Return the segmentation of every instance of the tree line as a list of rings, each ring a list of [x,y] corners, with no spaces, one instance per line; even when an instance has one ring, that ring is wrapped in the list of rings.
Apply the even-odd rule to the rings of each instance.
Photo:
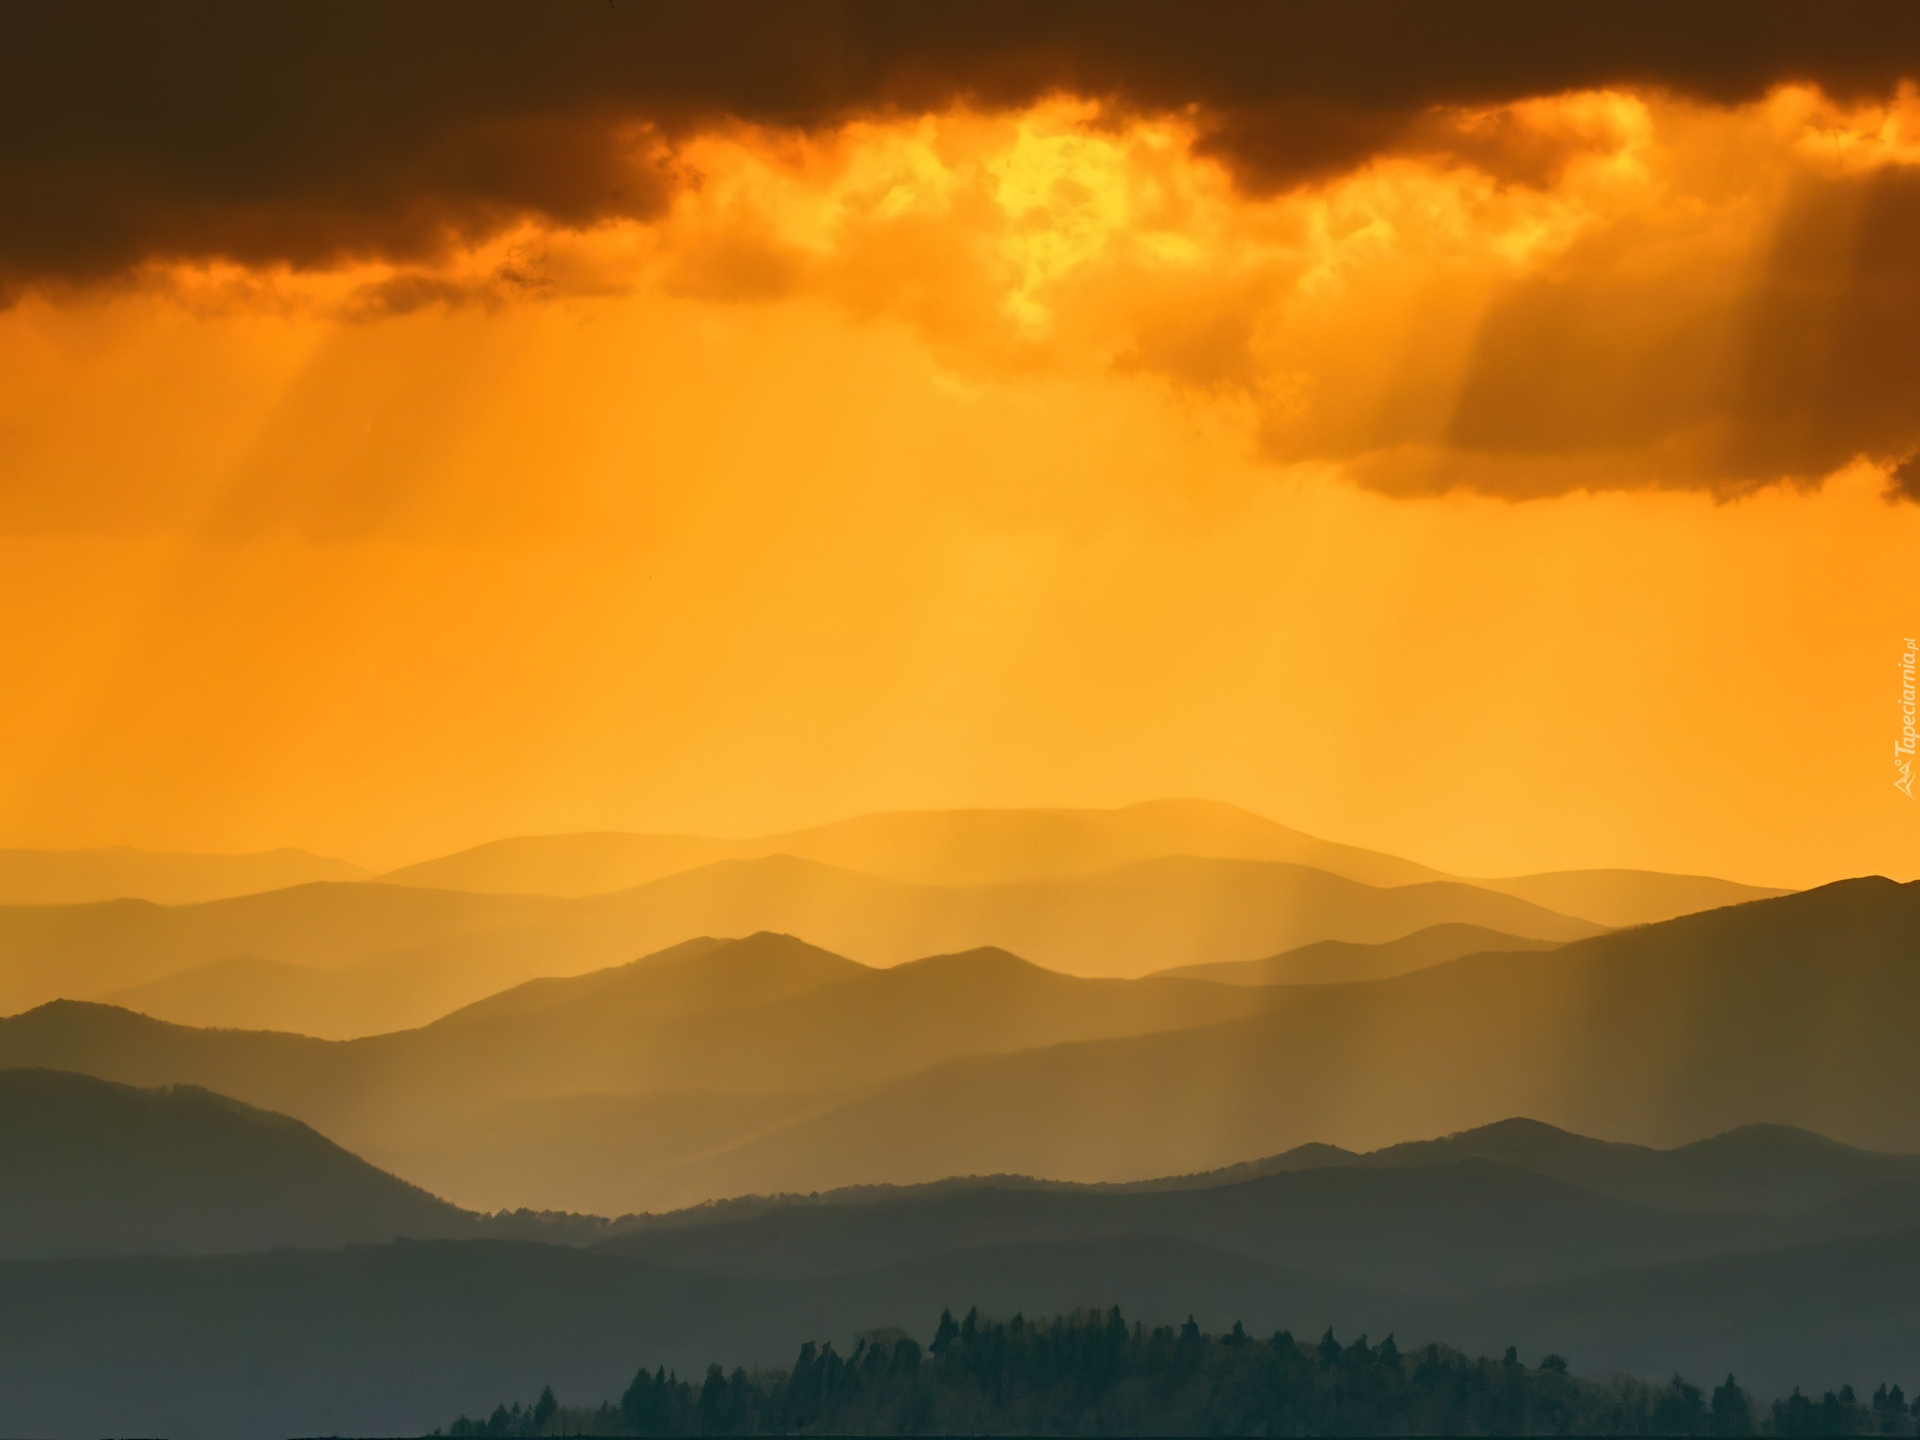
[[[1118,1307],[1037,1321],[942,1317],[928,1348],[899,1331],[872,1331],[847,1354],[808,1341],[789,1370],[708,1369],[699,1382],[642,1367],[619,1401],[590,1408],[561,1406],[549,1386],[532,1405],[501,1405],[485,1418],[459,1417],[445,1432],[452,1437],[806,1434],[1511,1435],[1914,1435],[1920,1422],[1920,1397],[1909,1407],[1900,1387],[1883,1385],[1864,1403],[1849,1386],[1814,1399],[1799,1392],[1762,1410],[1731,1375],[1709,1392],[1677,1375],[1661,1385],[1623,1376],[1604,1383],[1573,1377],[1563,1357],[1550,1355],[1528,1368],[1510,1346],[1502,1359],[1474,1358],[1437,1343],[1402,1353],[1391,1334],[1375,1346],[1363,1335],[1344,1345],[1329,1330],[1316,1344],[1297,1340],[1286,1330],[1259,1341],[1236,1323],[1226,1335],[1205,1335],[1191,1318],[1180,1328],[1129,1326]]]

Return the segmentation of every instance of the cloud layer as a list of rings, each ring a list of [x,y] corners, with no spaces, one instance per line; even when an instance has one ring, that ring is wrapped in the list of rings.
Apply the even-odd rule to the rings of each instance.
[[[1358,0],[1318,8],[1227,0],[1171,6],[1134,0],[986,0],[661,4],[566,0],[534,6],[481,0],[412,3],[207,3],[161,7],[123,3],[11,5],[0,28],[0,286],[103,277],[154,257],[318,265],[350,258],[417,259],[532,218],[566,227],[657,213],[677,183],[672,142],[722,120],[811,131],[862,117],[1023,108],[1057,92],[1098,100],[1118,114],[1190,114],[1200,145],[1256,194],[1338,174],[1384,153],[1464,153],[1491,171],[1536,177],[1555,163],[1555,146],[1486,130],[1463,132],[1435,112],[1623,83],[1726,104],[1752,100],[1779,82],[1808,81],[1841,98],[1885,93],[1920,60],[1920,12],[1899,3],[1853,4],[1844,15],[1789,3],[1616,4],[1600,9],[1495,0],[1468,8]]]
[[[1920,496],[1920,100],[1920,9],[1868,3],[1834,15],[1787,4],[1607,7],[1076,3],[653,5],[562,0],[551,4],[27,6],[0,17],[0,299],[157,284],[204,310],[321,304],[340,323],[646,290],[719,307],[820,300],[859,320],[906,326],[958,376],[997,380],[1047,373],[1159,385],[1239,427],[1270,464],[1331,469],[1391,495],[1470,489],[1514,498],[1616,488],[1702,489],[1729,496],[1774,483],[1810,485],[1857,461],[1879,466],[1894,497]]]
[[[960,374],[999,380],[1047,372],[1152,381],[1245,428],[1266,460],[1284,466],[1331,467],[1389,494],[1465,489],[1514,497],[1626,488],[1704,489],[1726,497],[1778,482],[1809,486],[1859,460],[1881,467],[1901,495],[1900,469],[1920,444],[1920,355],[1912,345],[1920,301],[1920,99],[1848,107],[1801,87],[1738,108],[1601,90],[1435,116],[1460,137],[1496,136],[1510,153],[1558,153],[1552,177],[1521,185],[1464,162],[1403,154],[1269,198],[1250,198],[1206,152],[1204,133],[1188,120],[1113,125],[1088,106],[1058,103],[1011,115],[955,113],[909,123],[863,124],[785,146],[749,129],[689,142],[681,156],[703,178],[623,250],[602,239],[550,245],[543,273],[560,286],[643,284],[719,305],[820,298],[859,318],[907,325]]]

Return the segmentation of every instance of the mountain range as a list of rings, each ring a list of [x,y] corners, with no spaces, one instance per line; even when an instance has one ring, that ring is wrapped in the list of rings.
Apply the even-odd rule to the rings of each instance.
[[[989,948],[876,970],[783,936],[695,944],[590,975],[542,980],[412,1030],[350,1041],[173,1026],[114,1007],[61,1002],[0,1021],[0,1065],[79,1070],[129,1084],[197,1084],[296,1117],[407,1179],[467,1205],[602,1210],[654,1208],[728,1195],[1011,1172],[1099,1182],[1205,1170],[1316,1141],[1363,1149],[1482,1125],[1516,1113],[1606,1138],[1669,1146],[1755,1122],[1792,1124],[1875,1149],[1920,1149],[1920,1091],[1890,1017],[1915,1013],[1920,986],[1920,888],[1866,878],[1571,942],[1545,952],[1479,953],[1385,979],[1333,985],[1226,985],[1170,976],[1127,981],[1062,976]]]
[[[0,1071],[0,1199],[12,1252],[69,1258],[0,1261],[0,1427],[12,1433],[100,1433],[147,1427],[220,1437],[259,1433],[406,1433],[548,1383],[574,1402],[617,1395],[641,1362],[697,1375],[707,1361],[784,1364],[801,1337],[841,1342],[876,1326],[904,1326],[925,1341],[940,1308],[1035,1314],[1111,1303],[1152,1324],[1194,1313],[1209,1330],[1397,1333],[1404,1349],[1436,1337],[1492,1354],[1508,1344],[1569,1355],[1584,1374],[1681,1368],[1698,1381],[1733,1369],[1758,1393],[1896,1378],[1920,1368],[1920,1156],[1870,1153],[1782,1127],[1756,1126],[1671,1150],[1596,1141],[1524,1119],[1360,1155],[1320,1144],[1222,1172],[1103,1187],[1009,1177],[724,1204],[624,1220],[463,1214],[361,1163],[293,1122],[203,1092],[134,1090],[70,1074]],[[219,1225],[241,1203],[244,1228]]]
[[[720,861],[784,855],[916,885],[962,886],[996,885],[1087,876],[1170,855],[1277,862],[1304,866],[1384,888],[1458,878],[1399,857],[1318,839],[1229,805],[1195,800],[1163,800],[1111,810],[1038,809],[895,812],[866,815],[799,831],[742,839],[612,833],[522,837],[500,840],[386,873],[381,878],[392,883],[496,893],[582,895],[629,887]]]
[[[1554,948],[1555,942],[1503,934],[1480,926],[1443,922],[1385,942],[1371,943],[1337,940],[1319,941],[1264,959],[1216,962],[1170,968],[1156,973],[1166,977],[1198,979],[1233,985],[1328,984],[1387,978],[1473,954],[1503,951],[1536,951]]]
[[[1271,1001],[1268,991],[1179,979],[1093,980],[1061,975],[989,949],[874,970],[785,936],[765,934],[737,942],[695,941],[628,965],[572,978],[535,980],[411,1031],[340,1043],[281,1033],[180,1028],[115,1008],[60,1001],[0,1023],[0,1063],[78,1069],[135,1084],[194,1083],[293,1115],[441,1191],[481,1204],[627,1209],[678,1197],[664,1186],[672,1163],[794,1120],[946,1059],[1207,1023],[1254,1012]]]
[[[1853,1384],[1860,1393],[1920,1371],[1920,1333],[1911,1296],[1920,1285],[1920,1230],[1619,1270],[1462,1294],[1412,1297],[1352,1287],[1215,1247],[1159,1236],[982,1246],[803,1280],[752,1279],[677,1269],[619,1255],[539,1243],[439,1241],[214,1257],[147,1257],[0,1263],[0,1427],[17,1434],[175,1433],[230,1440],[261,1434],[422,1434],[454,1413],[478,1414],[551,1385],[564,1402],[590,1404],[619,1396],[642,1364],[698,1378],[707,1365],[789,1365],[800,1339],[832,1340],[845,1354],[861,1332],[905,1329],[927,1344],[942,1308],[1034,1316],[1118,1304],[1129,1320],[1175,1325],[1190,1314],[1214,1334],[1240,1320],[1251,1335],[1395,1335],[1404,1351],[1433,1337],[1494,1357],[1512,1343],[1531,1361],[1551,1352],[1568,1357],[1578,1373],[1682,1374],[1709,1385],[1730,1372],[1763,1398]]]
[[[521,837],[497,841],[386,873],[387,882],[497,893],[583,895],[636,885],[718,861],[787,855],[912,884],[955,886],[999,885],[1088,876],[1167,856],[1293,863],[1380,888],[1463,879],[1395,856],[1318,839],[1224,803],[1178,798],[1108,810],[982,810],[872,814],[796,832],[738,840],[612,833]],[[1703,877],[1616,869],[1562,872],[1466,882],[1610,928],[1652,921],[1783,892]]]
[[[1569,1356],[1580,1372],[1737,1374],[1759,1395],[1920,1375],[1920,1097],[1901,1027],[1920,1001],[1920,888],[1871,877],[1601,933],[1541,940],[1449,919],[1356,943],[1275,946],[1252,965],[1125,978],[1068,975],[987,945],[877,967],[787,934],[685,938],[641,959],[522,979],[419,1026],[355,1039],[184,1026],[100,1002],[55,1001],[0,1021],[0,1431],[28,1433],[406,1433],[552,1384],[568,1401],[617,1396],[638,1365],[786,1364],[797,1342],[907,1326],[924,1341],[942,1307],[1033,1315],[1116,1303],[1141,1321],[1371,1335]],[[608,897],[493,896],[354,882],[187,907],[40,907],[36,917],[135,916],[134,929],[92,931],[94,949],[139,962],[139,936],[185,945],[195,931],[136,928],[151,913],[238,928],[298,897],[346,893],[362,911],[317,910],[288,965],[310,965],[381,917],[389,935],[429,944],[448,916],[509,916],[489,935],[531,934]],[[1285,861],[1140,861],[1134,875],[1240,866],[1266,876]],[[1038,885],[1122,897],[1109,872]],[[1449,882],[1421,882],[1362,896],[1453,893]],[[1322,896],[1358,883],[1306,870]]]
[[[0,1259],[252,1251],[294,1245],[326,1247],[412,1236],[444,1236],[472,1232],[471,1216],[355,1157],[297,1121],[194,1087],[132,1088],[69,1072],[0,1069]]]
[[[1328,937],[1376,943],[1447,921],[1556,942],[1597,933],[1602,927],[1455,881],[1380,888],[1290,863],[1169,856],[1069,879],[958,887],[909,884],[784,856],[724,861],[622,891],[576,898],[468,893],[374,883],[316,884],[191,906],[164,907],[136,901],[0,909],[0,1009],[23,1009],[53,998],[105,999],[189,1023],[297,1030],[340,1038],[417,1025],[518,982],[609,966],[696,937],[782,930],[869,964],[889,965],[931,954],[995,945],[1056,970],[1085,975],[1135,976],[1174,965],[1257,958]]]
[[[68,1071],[0,1069],[0,1259],[242,1253],[288,1246],[323,1250],[396,1239],[511,1238],[569,1244],[699,1273],[798,1280],[982,1246],[1089,1241],[1149,1233],[1204,1244],[1362,1287],[1411,1294],[1439,1294],[1548,1280],[1627,1265],[1767,1250],[1920,1225],[1920,1155],[1870,1152],[1787,1127],[1756,1125],[1668,1150],[1591,1139],[1523,1118],[1362,1154],[1316,1143],[1216,1172],[1094,1185],[1013,1175],[729,1200],[676,1211],[618,1217],[466,1211],[374,1167],[295,1120],[192,1086],[136,1088]]]
[[[1897,1021],[1920,1007],[1920,887],[1870,877],[1578,941],[1544,953],[1479,954],[1390,979],[1342,985],[1265,987],[1270,1002],[1256,1014],[1207,1026],[950,1061],[699,1162],[700,1187],[714,1194],[761,1188],[775,1174],[790,1188],[929,1178],[943,1173],[1044,1172],[1065,1178],[1109,1179],[1201,1169],[1319,1139],[1361,1149],[1487,1123],[1516,1112],[1603,1137],[1672,1145],[1758,1120],[1794,1124],[1873,1148],[1920,1149],[1920,1082],[1906,1064]]]
[[[1466,882],[1390,855],[1320,840],[1226,805],[1185,799],[1100,810],[893,812],[749,840],[611,833],[514,838],[374,876],[347,864],[288,850],[253,856],[167,856],[134,851],[0,853],[0,1012],[61,998],[105,1001],[186,1025],[291,1031],[334,1040],[414,1028],[528,978],[585,973],[697,937],[783,930],[873,966],[992,945],[1065,973],[1121,977],[1223,963],[1283,984],[1390,975],[1455,954],[1522,941],[1557,942],[1777,893],[1709,878],[1595,870]],[[1320,941],[1367,947],[1405,940],[1398,951],[1330,951],[1263,970],[1246,966]]]

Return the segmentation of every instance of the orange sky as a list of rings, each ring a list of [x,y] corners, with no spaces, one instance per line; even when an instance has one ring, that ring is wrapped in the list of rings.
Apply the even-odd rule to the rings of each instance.
[[[1472,874],[1625,864],[1796,885],[1865,871],[1920,876],[1920,809],[1893,789],[1900,644],[1920,627],[1912,566],[1920,509],[1882,499],[1912,390],[1848,319],[1891,302],[1873,256],[1920,157],[1920,99],[1844,110],[1803,89],[1732,109],[1606,91],[1451,116],[1448,125],[1538,172],[1521,181],[1461,159],[1390,157],[1274,199],[1247,198],[1173,118],[1112,125],[1068,98],[1026,112],[857,123],[804,140],[740,127],[694,137],[674,157],[691,182],[663,217],[572,232],[527,224],[422,269],[372,262],[327,272],[157,265],[111,284],[28,293],[0,319],[0,844],[243,850],[289,843],[387,865],[514,832],[604,828],[763,832],[878,808],[1118,804],[1172,794],[1229,799],[1302,829]]]

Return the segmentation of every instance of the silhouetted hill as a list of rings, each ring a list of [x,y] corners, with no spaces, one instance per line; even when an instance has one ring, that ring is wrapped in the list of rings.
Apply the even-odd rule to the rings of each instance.
[[[678,1268],[774,1279],[827,1275],[964,1248],[1154,1235],[1194,1241],[1350,1284],[1414,1293],[1483,1288],[1629,1265],[1902,1228],[1920,1219],[1920,1157],[1869,1154],[1793,1131],[1748,1130],[1668,1152],[1591,1140],[1522,1119],[1358,1156],[1319,1146],[1253,1163],[1267,1174],[1170,1177],[1134,1185],[1086,1186],[1014,1176],[724,1204],[618,1222],[472,1216],[374,1169],[297,1122],[197,1088],[139,1090],[68,1072],[0,1070],[0,1257],[235,1251],[284,1245],[331,1246],[369,1238],[504,1235],[583,1243]],[[1694,1182],[1704,1169],[1715,1184],[1707,1194]]]
[[[79,850],[0,849],[0,905],[67,905],[128,898],[173,905],[197,903],[319,881],[348,881],[368,878],[370,872],[351,863],[289,848],[244,854],[180,854],[116,847]]]
[[[389,884],[313,885],[184,908],[118,901],[94,906],[0,908],[0,1008],[22,1009],[55,997],[94,999],[139,989],[143,1003],[182,1023],[280,1024],[312,979],[256,966],[246,975],[264,1014],[237,1016],[235,970],[181,974],[240,956],[349,974],[363,1034],[412,1026],[537,976],[566,976],[615,964],[700,936],[783,931],[866,963],[886,963],[995,945],[1056,969],[1085,974],[1137,975],[1175,963],[1247,958],[1317,939],[1386,940],[1441,921],[1462,921],[1555,940],[1590,934],[1597,928],[1505,896],[1450,882],[1380,889],[1290,864],[1169,857],[1071,879],[963,888],[906,884],[784,856],[716,864],[613,894],[574,899],[436,891]],[[307,1034],[342,1015],[337,994],[315,992],[318,1008]]]
[[[714,1193],[928,1179],[952,1173],[1038,1172],[1087,1181],[1197,1171],[1312,1141],[1372,1149],[1412,1135],[1455,1132],[1523,1112],[1571,1130],[1667,1145],[1758,1122],[1799,1126],[1875,1149],[1920,1150],[1920,1082],[1889,1030],[1889,1017],[1920,1013],[1920,887],[1867,878],[1581,941],[1544,954],[1479,955],[1387,980],[1350,985],[1267,987],[1273,1003],[1260,1014],[1210,1027],[953,1062],[701,1160],[683,1171],[687,1185]]]
[[[800,1276],[853,1268],[862,1256],[892,1260],[967,1246],[1155,1233],[1186,1238],[1359,1285],[1406,1291],[1439,1291],[1535,1282],[1568,1274],[1901,1229],[1920,1224],[1920,1156],[1876,1154],[1775,1127],[1755,1127],[1669,1151],[1588,1139],[1527,1120],[1511,1120],[1435,1141],[1407,1143],[1360,1156],[1316,1145],[1212,1174],[1091,1187],[1010,1176],[831,1192],[661,1216],[604,1242],[604,1248],[666,1264],[738,1274]]]
[[[587,832],[569,834],[507,837],[395,869],[377,876],[382,883],[481,893],[542,895],[574,898],[626,889],[730,859],[754,858],[782,851],[762,848],[751,842],[689,835]]]
[[[1851,1147],[1802,1129],[1755,1123],[1700,1141],[1666,1150],[1592,1140],[1531,1120],[1513,1119],[1435,1140],[1406,1142],[1354,1159],[1354,1164],[1374,1166],[1429,1165],[1469,1158],[1487,1159],[1550,1176],[1611,1197],[1669,1209],[1714,1212],[1753,1211],[1784,1215],[1809,1211],[1862,1191],[1890,1184],[1920,1185],[1920,1155],[1879,1153]]]
[[[474,990],[486,972],[459,977],[447,963],[403,954],[394,959],[363,961],[335,970],[283,961],[242,958],[214,961],[143,984],[98,996],[100,1002],[203,1027],[285,1031],[339,1040],[414,1027],[445,1014],[448,1001]],[[503,1004],[536,1003],[544,985],[562,982],[552,978],[525,982],[499,994],[517,997]],[[724,942],[701,936],[670,949],[689,954]],[[509,976],[527,968],[525,957],[511,951],[504,958]]]
[[[762,932],[737,942],[701,936],[628,964],[576,976],[535,979],[465,1007],[435,1022],[442,1029],[504,1022],[518,1027],[537,1017],[563,1015],[629,1024],[655,1024],[715,1009],[789,999],[824,985],[870,975],[871,969],[788,936]]]
[[[166,906],[131,900],[72,906],[0,907],[0,1008],[24,1008],[51,998],[95,998],[208,964],[242,957],[336,970],[356,970],[358,982],[391,974],[416,990],[439,988],[469,1000],[529,977],[529,968],[581,968],[633,958],[622,927],[595,926],[595,916],[568,916],[569,902],[541,897],[470,895],[369,884],[317,883],[194,905]],[[415,1024],[453,1007],[436,999]]]
[[[406,1434],[552,1386],[564,1402],[617,1397],[642,1362],[698,1377],[708,1363],[787,1365],[800,1338],[832,1339],[844,1350],[858,1331],[900,1325],[925,1343],[941,1308],[1032,1315],[1114,1303],[1145,1324],[1177,1323],[1190,1313],[1215,1334],[1242,1320],[1250,1334],[1395,1334],[1403,1349],[1447,1337],[1477,1353],[1567,1354],[1580,1374],[1685,1372],[1698,1383],[1734,1371],[1764,1399],[1797,1384],[1819,1389],[1850,1381],[1865,1394],[1876,1382],[1920,1369],[1920,1231],[1590,1276],[1531,1287],[1424,1298],[1360,1291],[1200,1244],[1158,1236],[967,1248],[813,1280],[769,1281],[683,1271],[603,1253],[499,1242],[420,1242],[234,1257],[6,1263],[0,1274],[0,1430],[22,1434],[187,1433],[220,1439],[261,1434]]]
[[[1235,961],[1176,967],[1155,973],[1236,985],[1326,984],[1387,978],[1477,953],[1547,950],[1557,942],[1507,935],[1475,925],[1450,923],[1431,926],[1393,940],[1372,944],[1335,940],[1321,941],[1261,960]]]
[[[1920,1149],[1920,1093],[1898,1043],[1873,1041],[1920,1000],[1920,889],[1870,878],[1579,941],[1547,953],[1475,955],[1387,980],[1331,986],[1239,987],[1163,978],[1139,982],[1074,980],[995,954],[962,954],[689,1014],[659,986],[726,961],[727,948],[593,979],[573,1002],[568,984],[541,987],[502,1006],[538,1005],[525,1017],[479,1010],[432,1027],[333,1046],[288,1037],[134,1027],[133,1017],[66,1006],[0,1022],[0,1062],[80,1069],[136,1084],[195,1083],[300,1117],[379,1164],[470,1205],[635,1210],[726,1195],[1017,1171],[1075,1180],[1124,1180],[1208,1170],[1315,1141],[1357,1150],[1474,1128],[1521,1112],[1577,1132],[1669,1145],[1753,1123],[1795,1125],[1876,1149]],[[846,973],[844,961],[803,948],[807,975]],[[745,996],[748,988],[719,982],[706,993]]]
[[[0,1258],[127,1253],[202,1253],[389,1240],[398,1235],[443,1236],[470,1232],[471,1216],[371,1166],[296,1121],[190,1086],[143,1091],[82,1075],[41,1070],[0,1070]]]
[[[359,964],[336,970],[281,960],[235,957],[212,961],[154,980],[101,994],[98,1001],[162,1018],[178,1016],[203,1027],[278,1030],[340,1039],[396,1027],[395,1021],[430,1018],[442,1010],[436,985],[421,995],[423,977],[414,967]]]
[[[1877,1384],[1920,1369],[1920,1228],[1891,1234],[1852,1237],[1767,1251],[1643,1267],[1440,1300],[1425,1312],[1427,1327],[1453,1335],[1465,1347],[1491,1347],[1497,1335],[1524,1337],[1521,1343],[1568,1355],[1582,1372],[1599,1375],[1615,1370],[1654,1376],[1679,1368],[1698,1378],[1734,1373],[1765,1398],[1801,1385],[1814,1394],[1850,1382],[1863,1397]]]
[[[704,934],[780,929],[868,963],[894,963],[916,956],[994,946],[1053,969],[1084,975],[1136,976],[1174,962],[1246,958],[1324,937],[1383,941],[1444,920],[1461,920],[1557,940],[1594,932],[1595,927],[1451,882],[1375,889],[1314,869],[1279,863],[1168,857],[1065,880],[960,887],[908,886],[781,856],[765,860],[726,862],[629,892],[576,904],[646,904],[691,916],[728,914],[736,923],[705,926]]]
[[[382,878],[395,883],[477,891],[579,896],[633,886],[721,861],[786,855],[908,883],[953,886],[995,885],[1092,875],[1143,861],[1176,856],[1298,864],[1373,886],[1387,887],[1462,879],[1394,856],[1324,841],[1222,803],[1177,798],[1109,810],[990,810],[875,813],[801,831],[744,839],[610,833],[519,837],[497,841],[393,871]],[[1467,882],[1612,928],[1785,893],[1711,878],[1625,870],[1589,870]]]
[[[636,1231],[605,1241],[602,1248],[666,1265],[732,1274],[801,1278],[976,1246],[1090,1240],[1152,1234],[1189,1240],[1362,1287],[1424,1294],[1527,1282],[1618,1266],[1717,1253],[1742,1243],[1762,1243],[1776,1233],[1760,1223],[1730,1224],[1727,1217],[1674,1214],[1629,1205],[1536,1174],[1482,1160],[1466,1160],[1415,1169],[1351,1166],[1308,1170],[1197,1190],[1116,1192],[986,1187],[862,1204],[784,1206],[741,1221]]]
[[[1562,913],[1578,916],[1614,928],[1661,921],[1683,915],[1793,893],[1783,889],[1747,885],[1715,878],[1626,869],[1598,869],[1547,873],[1490,880],[1474,880],[1469,882],[1527,900]]]
[[[340,1043],[274,1033],[188,1029],[106,1007],[60,1002],[0,1022],[0,1064],[76,1069],[132,1084],[193,1083],[297,1116],[379,1163],[471,1205],[620,1210],[703,1198],[671,1180],[672,1163],[824,1108],[831,1101],[948,1058],[1217,1021],[1270,1003],[1264,991],[1178,980],[1086,980],[1050,972],[995,950],[939,957],[881,971],[860,966],[785,936],[761,935],[737,942],[705,942],[611,971],[524,987],[412,1031]]]
[[[788,855],[908,883],[959,886],[1011,883],[1089,875],[1141,861],[1176,855],[1281,862],[1309,866],[1370,885],[1388,886],[1454,878],[1396,857],[1317,839],[1224,803],[1196,800],[1164,800],[1110,810],[972,810],[870,814],[800,831],[739,840],[609,833],[522,837],[497,841],[393,871],[381,878],[397,883],[508,893],[582,895],[628,887],[723,860]]]
[[[629,1093],[721,1089],[770,1092],[792,1088],[860,1086],[915,1070],[939,1057],[1013,1051],[1070,1039],[1139,1034],[1251,1013],[1270,1002],[1269,997],[1187,980],[1090,980],[1056,973],[992,948],[922,959],[883,970],[860,966],[785,935],[760,935],[571,979],[541,981],[456,1012],[418,1031],[351,1043],[350,1053],[379,1055],[386,1074],[452,1068],[473,1057],[492,1056],[489,1079],[462,1081],[469,1090],[510,1082],[511,1094]]]
[[[551,1382],[569,1400],[618,1395],[637,1364],[784,1363],[801,1338],[838,1338],[881,1325],[926,1326],[941,1307],[1030,1314],[1117,1303],[1151,1324],[1195,1314],[1208,1329],[1395,1332],[1406,1347],[1440,1336],[1479,1350],[1560,1351],[1585,1372],[1682,1370],[1707,1380],[1732,1368],[1764,1395],[1793,1384],[1869,1386],[1920,1362],[1919,1157],[1869,1154],[1798,1132],[1759,1126],[1667,1151],[1589,1139],[1521,1119],[1360,1156],[1317,1145],[1255,1163],[1270,1173],[1187,1176],[1112,1188],[1004,1179],[727,1205],[606,1225],[583,1217],[471,1217],[365,1165],[299,1124],[198,1090],[137,1091],[76,1075],[0,1070],[0,1231],[13,1252],[314,1247],[186,1260],[127,1256],[0,1264],[0,1432],[63,1434],[159,1429],[198,1434],[417,1431],[423,1410],[473,1412]],[[591,1240],[613,1232],[593,1250],[487,1241],[353,1245],[385,1234],[518,1233]],[[760,937],[733,958],[782,980],[782,956],[805,967],[818,957],[785,937]],[[352,1050],[296,1037],[221,1035],[223,1043]],[[1017,960],[911,968],[1022,974]],[[707,958],[690,947],[658,963],[663,972]],[[118,1043],[156,1022],[125,1015]]]
[[[1666,1152],[1647,1166],[1647,1178],[1637,1177],[1613,1191],[1677,1208],[1720,1210],[1758,1206],[1777,1213],[1791,1213],[1829,1205],[1840,1197],[1893,1182],[1910,1183],[1920,1179],[1920,1156],[1877,1154],[1856,1149],[1807,1130],[1778,1125],[1752,1124]]]
[[[1479,1159],[1542,1175],[1627,1203],[1679,1212],[1744,1213],[1773,1218],[1825,1214],[1838,1205],[1920,1188],[1920,1154],[1869,1151],[1786,1126],[1753,1125],[1671,1149],[1593,1139],[1525,1118],[1513,1118],[1431,1140],[1408,1141],[1363,1153],[1317,1142],[1215,1169],[1126,1181],[1067,1181],[1013,1173],[959,1176],[917,1183],[856,1185],[814,1192],[740,1196],[659,1215],[628,1218],[646,1228],[741,1218],[788,1206],[853,1205],[947,1195],[959,1190],[1056,1190],[1101,1195],[1196,1191],[1233,1186],[1265,1177],[1332,1168],[1419,1168]]]

